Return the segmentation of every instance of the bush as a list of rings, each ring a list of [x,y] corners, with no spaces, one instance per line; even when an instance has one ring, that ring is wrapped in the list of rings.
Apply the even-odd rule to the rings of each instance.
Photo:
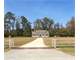
[[[53,29],[53,31],[49,31],[49,36],[51,37],[56,36],[65,37],[69,37],[67,36],[71,37],[74,37],[75,35],[75,31],[74,30],[64,29]]]
[[[4,31],[4,37],[9,37],[9,31]]]

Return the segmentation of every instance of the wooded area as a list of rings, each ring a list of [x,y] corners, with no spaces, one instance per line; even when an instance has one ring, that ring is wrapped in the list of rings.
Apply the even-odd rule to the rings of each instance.
[[[55,20],[47,17],[41,18],[43,19],[37,19],[39,18],[36,19],[33,26],[35,27],[32,28],[31,22],[28,22],[30,21],[26,18],[28,17],[22,16],[17,17],[14,13],[10,12],[7,12],[4,17],[4,37],[8,37],[10,35],[13,37],[20,36],[24,36],[31,37],[32,35],[32,31],[35,30],[46,30],[50,33],[49,34],[50,37],[55,36],[63,36],[61,37],[66,36],[75,36],[75,19],[76,18],[72,17],[71,18],[67,23],[65,27],[61,24],[59,22],[55,23]]]

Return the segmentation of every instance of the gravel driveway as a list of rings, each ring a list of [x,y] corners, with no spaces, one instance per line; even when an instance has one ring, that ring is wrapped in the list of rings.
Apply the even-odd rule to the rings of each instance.
[[[74,56],[69,55],[64,53],[60,51],[58,51],[55,49],[14,49],[12,50],[11,50],[5,53],[4,55],[4,59],[7,60],[74,60]]]

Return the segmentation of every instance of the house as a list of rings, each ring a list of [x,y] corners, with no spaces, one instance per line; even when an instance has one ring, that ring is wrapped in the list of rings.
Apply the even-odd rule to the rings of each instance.
[[[49,37],[49,32],[46,30],[34,30],[36,31],[32,31],[32,37]]]

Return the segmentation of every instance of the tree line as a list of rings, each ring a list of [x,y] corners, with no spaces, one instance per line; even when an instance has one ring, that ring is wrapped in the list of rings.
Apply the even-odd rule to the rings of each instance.
[[[7,12],[4,17],[4,36],[7,37],[10,35],[13,36],[31,36],[32,32],[31,31],[31,24],[27,19],[26,17],[22,16],[21,16],[17,18],[16,17],[12,12]]]
[[[62,24],[58,23],[54,23],[56,22],[52,19],[47,17],[45,17],[41,19],[36,19],[33,26],[34,26],[32,29],[31,25],[31,21],[30,23],[29,20],[24,16],[22,16],[16,17],[14,13],[10,12],[7,12],[4,17],[4,36],[7,37],[10,35],[13,36],[24,36],[31,37],[32,35],[32,31],[37,30],[46,30],[50,33],[49,34],[50,37],[55,36],[75,36],[75,19],[73,16],[67,23],[65,28]]]

